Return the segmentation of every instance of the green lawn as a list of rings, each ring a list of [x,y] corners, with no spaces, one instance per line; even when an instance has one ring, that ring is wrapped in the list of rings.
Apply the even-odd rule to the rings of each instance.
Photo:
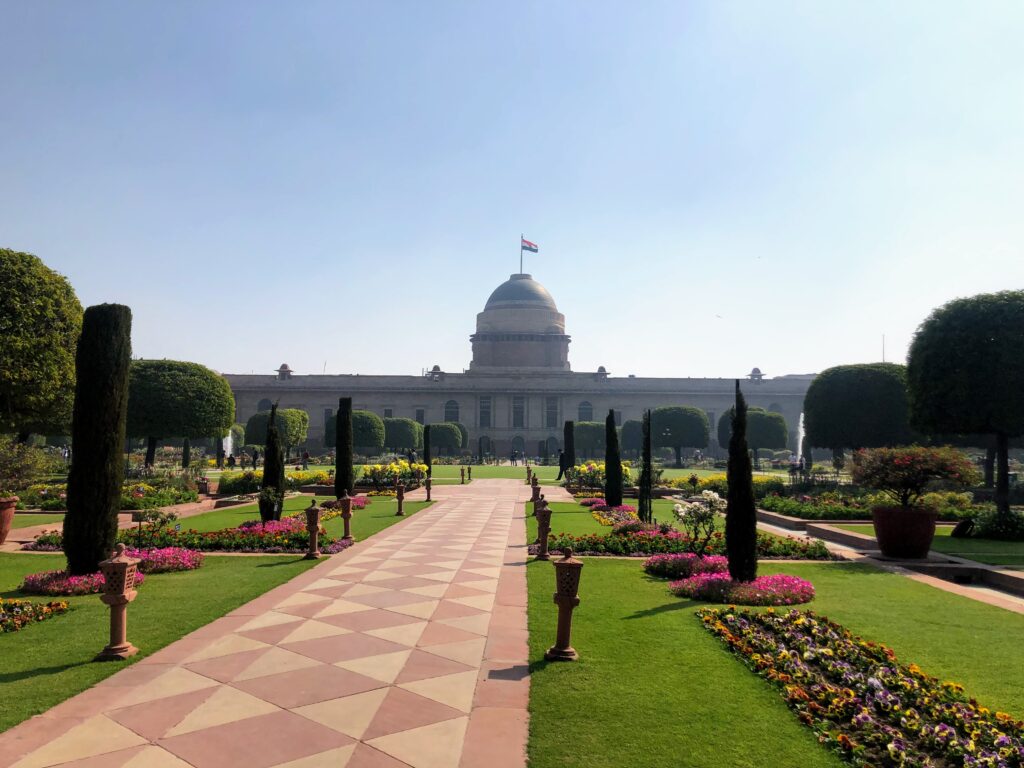
[[[62,525],[64,516],[63,513],[45,513],[41,514],[27,513],[19,513],[14,516],[12,525],[12,529],[22,528],[40,525],[53,525],[58,527]]]
[[[607,526],[602,526],[593,516],[590,508],[568,502],[553,502],[549,504],[552,511],[552,532],[558,534],[562,533],[578,536],[588,534],[610,534],[611,528]],[[673,521],[672,508],[675,502],[656,498],[653,502],[653,515],[656,520],[666,522]],[[532,515],[533,503],[527,503],[527,513],[532,516],[527,517],[527,534],[531,542],[537,537],[537,520]]]
[[[980,562],[995,565],[1024,566],[1024,542],[1012,542],[973,538],[951,538],[952,526],[938,526],[932,546],[933,551],[974,560]],[[872,524],[840,524],[835,527],[874,537],[874,529]]]
[[[551,565],[535,561],[528,565],[531,679],[529,754],[532,768],[551,768],[576,765],[610,768],[638,764],[646,768],[791,766],[838,766],[844,764],[818,744],[811,730],[801,725],[772,687],[751,673],[701,626],[694,613],[699,604],[669,596],[664,582],[646,577],[636,561],[586,558],[580,589],[581,602],[574,619],[573,642],[582,659],[575,664],[543,662],[543,653],[553,640],[557,610],[550,600],[555,579]],[[918,663],[929,673],[960,682],[984,704],[1024,716],[1024,652],[1018,640],[1024,633],[1024,617],[859,564],[763,565],[761,573],[785,571],[814,581],[819,596],[809,607],[842,623],[862,636],[891,645],[904,663]]]
[[[0,732],[92,686],[127,665],[121,662],[93,663],[92,658],[106,645],[109,629],[109,609],[94,595],[68,599],[74,608],[69,613],[0,637],[3,662],[0,671],[0,686],[4,692],[4,705],[0,710]],[[315,564],[296,556],[230,557],[208,556],[202,568],[192,572],[149,575],[129,609],[128,637],[142,652],[128,663],[148,655],[286,581]],[[22,597],[17,588],[27,573],[64,568],[66,559],[61,555],[0,554],[0,596]],[[40,602],[48,598],[24,596]]]

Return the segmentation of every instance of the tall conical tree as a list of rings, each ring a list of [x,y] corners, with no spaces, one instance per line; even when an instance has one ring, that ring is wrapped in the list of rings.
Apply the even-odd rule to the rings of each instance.
[[[262,484],[262,489],[273,489],[277,497],[272,509],[261,509],[261,518],[273,520],[280,520],[285,486],[285,462],[281,438],[277,423],[277,403],[274,402],[268,422],[267,435],[264,450],[264,462]]]
[[[563,434],[564,454],[567,466],[572,467],[576,466],[575,441],[575,426],[573,421],[567,420],[564,424]]]
[[[353,435],[352,406],[352,397],[340,397],[336,420],[336,456],[335,479],[335,494],[338,499],[346,493],[351,496],[354,492]]]
[[[131,310],[124,305],[104,304],[90,307],[85,311],[76,357],[76,379],[72,423],[73,456],[67,484],[67,511],[63,527],[63,546],[68,562],[68,570],[73,576],[97,572],[99,562],[110,556],[115,542],[124,468],[123,460],[131,353]]]
[[[183,438],[182,455],[182,468],[185,469],[189,467],[191,462],[191,450],[190,441],[188,437]]]
[[[427,477],[432,477],[432,468],[431,445],[430,439],[431,435],[431,425],[428,424],[423,427],[423,458],[427,468],[426,473]]]
[[[639,484],[638,516],[642,522],[649,523],[653,521],[652,489],[653,477],[650,425],[651,413],[649,409],[644,411],[642,419],[641,454],[641,470]]]
[[[617,429],[616,427],[614,410],[610,409],[606,418],[605,427],[605,503],[613,507],[622,505],[623,493],[623,476]]]
[[[730,578],[739,581],[752,581],[757,576],[757,546],[756,513],[751,462],[746,438],[747,406],[737,379],[735,387],[736,395],[735,409],[732,418],[732,435],[730,439],[727,473],[727,484],[726,545]]]

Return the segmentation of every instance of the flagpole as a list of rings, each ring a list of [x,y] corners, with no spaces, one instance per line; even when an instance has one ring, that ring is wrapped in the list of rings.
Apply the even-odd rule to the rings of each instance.
[[[520,274],[524,273],[523,272],[523,252],[522,245],[523,235],[521,232],[520,253]]]

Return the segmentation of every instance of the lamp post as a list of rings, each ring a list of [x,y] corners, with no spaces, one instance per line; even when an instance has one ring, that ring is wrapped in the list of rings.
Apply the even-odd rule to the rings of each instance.
[[[424,482],[426,491],[426,501],[429,502],[431,501],[432,482],[432,478],[429,476],[427,476]]]
[[[306,525],[309,536],[309,543],[308,550],[304,558],[308,560],[319,559],[321,555],[318,545],[319,531],[319,526],[321,511],[314,498],[311,502],[309,507],[305,511]]]
[[[526,470],[526,480],[527,484],[531,484],[532,482],[532,477],[533,477],[531,468],[527,465],[525,472]]]
[[[397,507],[396,516],[404,516],[404,509],[405,487],[403,483],[398,483],[396,487],[396,493]]]
[[[110,607],[110,642],[95,658],[96,661],[115,660],[125,659],[138,653],[138,649],[126,639],[127,604],[136,599],[137,593],[134,587],[138,561],[125,555],[125,544],[118,543],[111,558],[100,563],[100,569],[104,577],[104,585],[100,600]]]
[[[541,497],[539,483],[535,475],[531,483],[531,500],[535,505]]]
[[[466,471],[465,467],[460,467],[460,485],[465,484],[466,476]]]
[[[350,523],[352,516],[352,500],[345,489],[339,501],[341,508],[341,516],[343,520],[344,531],[343,534],[343,540],[352,541],[353,537],[350,530]]]
[[[472,466],[468,466],[470,467],[467,467],[467,478],[471,483],[472,477]]]
[[[573,611],[580,602],[578,590],[583,562],[572,557],[572,548],[566,548],[562,559],[553,562],[556,574],[556,590],[554,594],[554,601],[558,606],[558,619],[555,644],[545,652],[545,659],[551,661],[575,661],[580,657],[571,644],[571,627]]]
[[[542,499],[535,505],[535,515],[537,519],[538,529],[537,543],[539,544],[539,550],[536,559],[546,561],[550,559],[548,552],[548,541],[551,529],[551,511],[546,500]]]

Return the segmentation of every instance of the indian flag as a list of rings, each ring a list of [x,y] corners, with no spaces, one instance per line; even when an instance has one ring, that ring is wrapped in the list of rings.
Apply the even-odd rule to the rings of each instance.
[[[521,251],[527,251],[536,253],[539,251],[539,247],[534,243],[529,241],[524,238],[521,238]]]

